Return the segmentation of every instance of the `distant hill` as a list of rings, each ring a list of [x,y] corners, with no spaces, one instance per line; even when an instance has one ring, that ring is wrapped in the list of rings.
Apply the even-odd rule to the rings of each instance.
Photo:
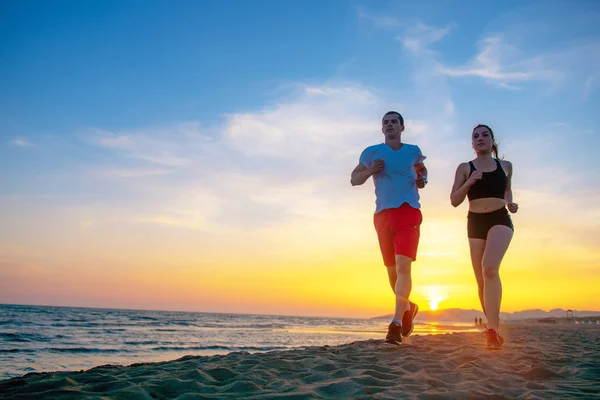
[[[471,322],[476,318],[484,318],[483,312],[478,310],[450,309],[444,309],[433,311],[420,311],[415,320],[422,321],[444,321]],[[538,309],[527,310],[510,313],[501,312],[499,317],[503,320],[521,320],[547,318],[562,318],[566,317],[567,311],[563,309],[554,309],[547,311]],[[579,317],[600,316],[600,311],[582,311],[574,310],[574,316]],[[388,315],[371,318],[374,319],[391,319],[393,315]]]

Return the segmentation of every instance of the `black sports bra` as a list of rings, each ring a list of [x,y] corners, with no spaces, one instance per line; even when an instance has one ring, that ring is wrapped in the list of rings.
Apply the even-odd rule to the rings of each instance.
[[[499,161],[495,159],[497,167],[496,170],[488,172],[483,172],[482,179],[478,180],[469,190],[467,194],[469,201],[482,198],[499,198],[504,199],[505,191],[507,183],[507,177],[503,170]],[[475,170],[475,165],[469,160],[470,169],[469,178]]]

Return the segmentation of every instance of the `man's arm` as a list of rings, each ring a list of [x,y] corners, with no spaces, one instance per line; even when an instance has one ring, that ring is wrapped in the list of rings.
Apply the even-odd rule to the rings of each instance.
[[[428,181],[427,175],[428,173],[427,169],[424,163],[420,162],[414,165],[414,166],[417,176],[416,183],[418,188],[420,189],[424,188]]]
[[[368,178],[372,175],[369,169],[364,164],[360,163],[359,163],[356,168],[352,171],[351,176],[351,178],[350,182],[352,186],[361,185],[365,183]]]
[[[385,168],[385,164],[383,160],[377,159],[373,164],[373,168],[369,168],[360,162],[357,166],[353,171],[351,175],[351,181],[352,186],[360,185],[364,184],[369,177],[381,171]]]

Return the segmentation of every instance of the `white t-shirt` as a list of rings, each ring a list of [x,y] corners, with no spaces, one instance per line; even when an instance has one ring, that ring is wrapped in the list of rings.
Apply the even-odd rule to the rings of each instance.
[[[396,151],[384,143],[370,146],[365,149],[360,156],[360,163],[371,169],[376,159],[382,159],[385,164],[384,170],[372,176],[374,182],[376,198],[376,213],[389,208],[398,208],[405,202],[414,208],[420,208],[419,198],[420,198],[416,185],[416,172],[413,165],[421,162],[426,159],[418,146],[404,143],[400,149]]]

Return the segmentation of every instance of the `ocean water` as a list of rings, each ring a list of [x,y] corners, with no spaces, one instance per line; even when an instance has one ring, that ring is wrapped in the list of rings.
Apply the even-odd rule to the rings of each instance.
[[[0,380],[23,375],[32,372],[69,371],[83,370],[106,364],[129,365],[135,363],[173,360],[186,355],[208,356],[239,351],[258,352],[327,345],[336,345],[370,339],[384,339],[389,321],[382,319],[355,319],[178,312],[9,305],[0,305]],[[475,330],[472,325],[456,323],[416,323],[413,335],[442,333]]]

